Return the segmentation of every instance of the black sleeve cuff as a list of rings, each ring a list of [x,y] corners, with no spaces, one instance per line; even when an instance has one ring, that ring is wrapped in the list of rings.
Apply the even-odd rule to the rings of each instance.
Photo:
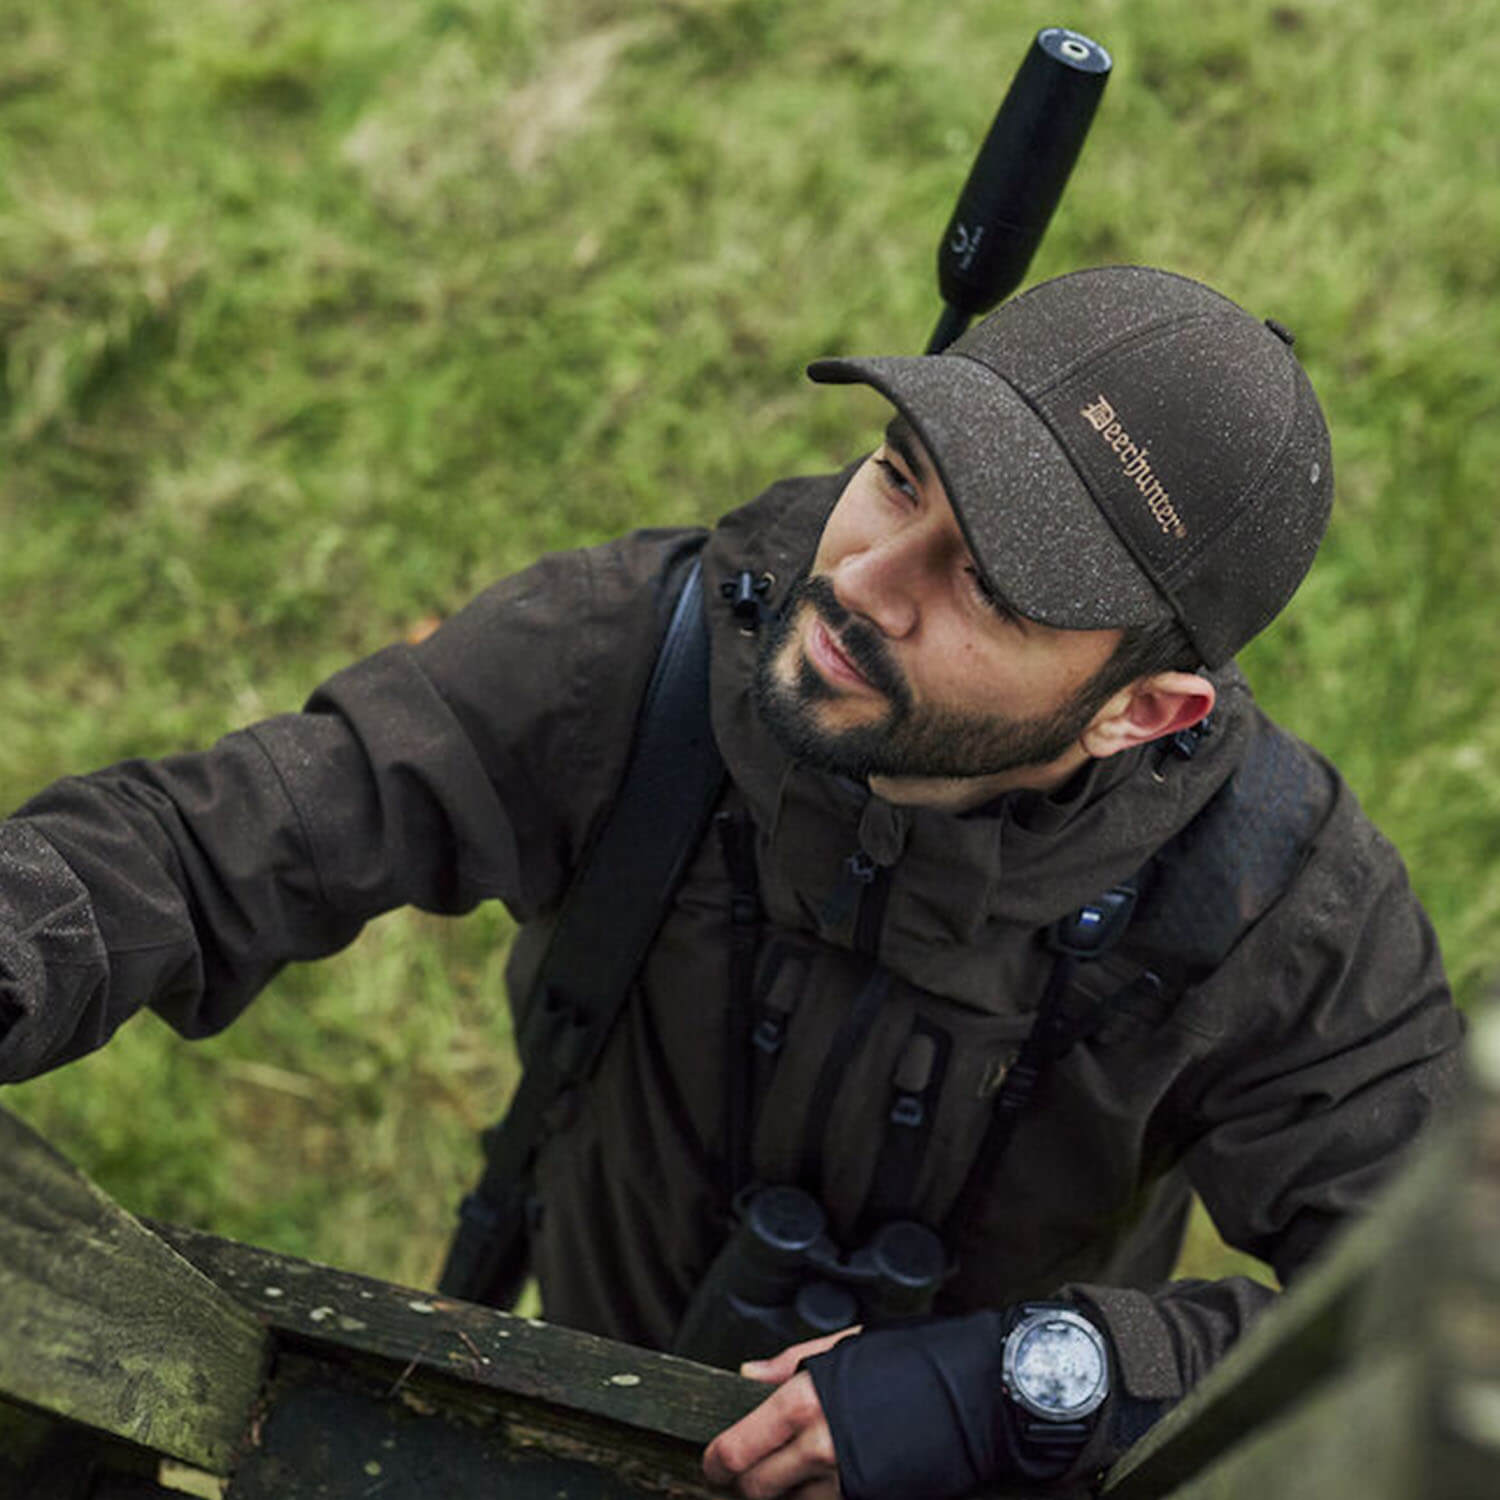
[[[1000,1408],[1004,1400],[1000,1377],[1004,1314],[985,1311],[959,1318],[924,1320],[881,1328],[842,1341],[828,1351],[806,1361],[831,1430],[838,1459],[840,1486],[845,1500],[896,1500],[916,1496],[938,1500],[965,1494],[1002,1472]]]

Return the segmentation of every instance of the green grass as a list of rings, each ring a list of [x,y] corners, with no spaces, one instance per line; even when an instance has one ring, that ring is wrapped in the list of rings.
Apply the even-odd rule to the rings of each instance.
[[[1500,589],[1498,362],[1500,321],[1500,44],[1467,4],[1079,0],[1073,7],[794,0],[401,0],[293,5],[287,0],[13,0],[0,11],[0,599],[0,802],[12,806],[57,773],[202,743],[239,722],[295,706],[327,672],[438,615],[545,549],[601,539],[633,525],[709,520],[781,473],[841,464],[867,440],[877,408],[865,397],[807,387],[800,367],[821,353],[918,349],[936,315],[932,254],[972,155],[1015,65],[1037,27],[1063,19],[1109,45],[1117,65],[1097,125],[1032,277],[1111,259],[1161,264],[1201,277],[1293,326],[1334,428],[1340,507],[1324,558],[1289,613],[1245,658],[1263,698],[1286,723],[1333,755],[1408,859],[1467,1001],[1500,969],[1500,687],[1490,620]],[[394,914],[335,962],[291,972],[226,1036],[189,1049],[147,1017],[99,1056],[5,1095],[128,1206],[394,1277],[434,1274],[452,1205],[473,1168],[472,1130],[498,1110],[511,1071],[499,976],[504,916],[484,912],[462,924]]]

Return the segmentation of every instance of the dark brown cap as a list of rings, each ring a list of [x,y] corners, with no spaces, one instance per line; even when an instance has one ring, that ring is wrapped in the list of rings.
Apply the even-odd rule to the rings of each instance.
[[[1318,401],[1285,335],[1198,282],[1147,267],[1113,267],[1078,272],[1039,285],[1004,305],[939,355],[819,360],[807,372],[815,381],[871,384],[907,416],[933,460],[977,563],[994,589],[1021,614],[1061,628],[1109,628],[1177,618],[1209,667],[1223,663],[1276,616],[1304,577],[1326,528],[1333,493],[1329,439]]]

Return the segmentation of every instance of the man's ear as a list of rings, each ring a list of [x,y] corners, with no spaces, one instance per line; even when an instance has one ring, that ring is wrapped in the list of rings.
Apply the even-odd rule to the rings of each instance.
[[[1187,729],[1210,714],[1216,699],[1215,685],[1205,677],[1194,673],[1167,671],[1141,678],[1120,691],[1101,708],[1080,737],[1080,745],[1092,757],[1102,759],[1138,745]]]

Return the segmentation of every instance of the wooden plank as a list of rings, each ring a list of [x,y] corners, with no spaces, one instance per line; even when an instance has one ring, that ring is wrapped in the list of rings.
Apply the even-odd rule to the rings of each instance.
[[[254,1318],[126,1213],[13,1115],[0,1109],[0,1367],[0,1395],[217,1473],[227,1474],[261,1384],[270,1341]]]
[[[1454,1185],[1469,1154],[1468,1133],[1452,1123],[1433,1131],[1368,1216],[1340,1239],[1330,1253],[1249,1329],[1216,1369],[1111,1469],[1101,1492],[1113,1500],[1153,1500],[1172,1493],[1248,1433],[1284,1415],[1347,1365],[1353,1351],[1398,1338],[1420,1319],[1423,1278],[1411,1269],[1446,1217]]]
[[[456,1411],[428,1381],[417,1377],[393,1393],[393,1379],[305,1354],[280,1355],[254,1446],[237,1469],[224,1500],[442,1500],[630,1500],[667,1495],[674,1500],[714,1500],[699,1470],[697,1447],[663,1438],[653,1451],[646,1436],[599,1418],[577,1419],[576,1431],[566,1436],[559,1414],[539,1409],[536,1423],[527,1420],[527,1399],[490,1390],[483,1401]]]
[[[1468,1055],[1476,1085],[1474,1150],[1465,1179],[1455,1182],[1451,1196],[1451,1236],[1440,1277],[1432,1290],[1426,1326],[1433,1357],[1433,1392],[1428,1406],[1432,1423],[1429,1494],[1451,1500],[1491,1500],[1500,1493],[1500,1005],[1492,1000],[1487,1011],[1475,1016]],[[1417,1274],[1430,1281],[1433,1269],[1429,1263]]]
[[[0,1399],[0,1500],[111,1500],[128,1494],[130,1500],[180,1500],[183,1496],[156,1487],[160,1456],[125,1442],[30,1409],[22,1409]]]
[[[669,1496],[673,1500],[714,1500],[724,1494],[704,1482],[699,1461],[705,1443],[766,1398],[767,1387],[720,1370],[534,1320],[349,1273],[163,1222],[153,1226],[207,1275],[254,1309],[277,1337],[277,1364],[253,1447],[235,1474],[226,1500],[341,1500],[365,1495],[362,1464],[379,1464],[379,1500],[554,1500],[611,1500],[623,1496]],[[451,1480],[439,1492],[418,1477],[440,1460]]]
[[[1329,1382],[1274,1422],[1260,1428],[1185,1485],[1171,1492],[1170,1500],[1423,1500],[1435,1500],[1446,1492],[1431,1487],[1424,1465],[1423,1416],[1427,1392],[1423,1361],[1415,1350],[1388,1353]]]
[[[156,1223],[157,1231],[225,1292],[250,1309],[276,1334],[279,1342],[333,1359],[359,1355],[382,1360],[407,1382],[423,1375],[462,1383],[478,1398],[487,1392],[519,1396],[570,1413],[669,1438],[697,1449],[764,1399],[767,1388],[727,1372],[535,1320],[334,1269],[177,1226]]]

